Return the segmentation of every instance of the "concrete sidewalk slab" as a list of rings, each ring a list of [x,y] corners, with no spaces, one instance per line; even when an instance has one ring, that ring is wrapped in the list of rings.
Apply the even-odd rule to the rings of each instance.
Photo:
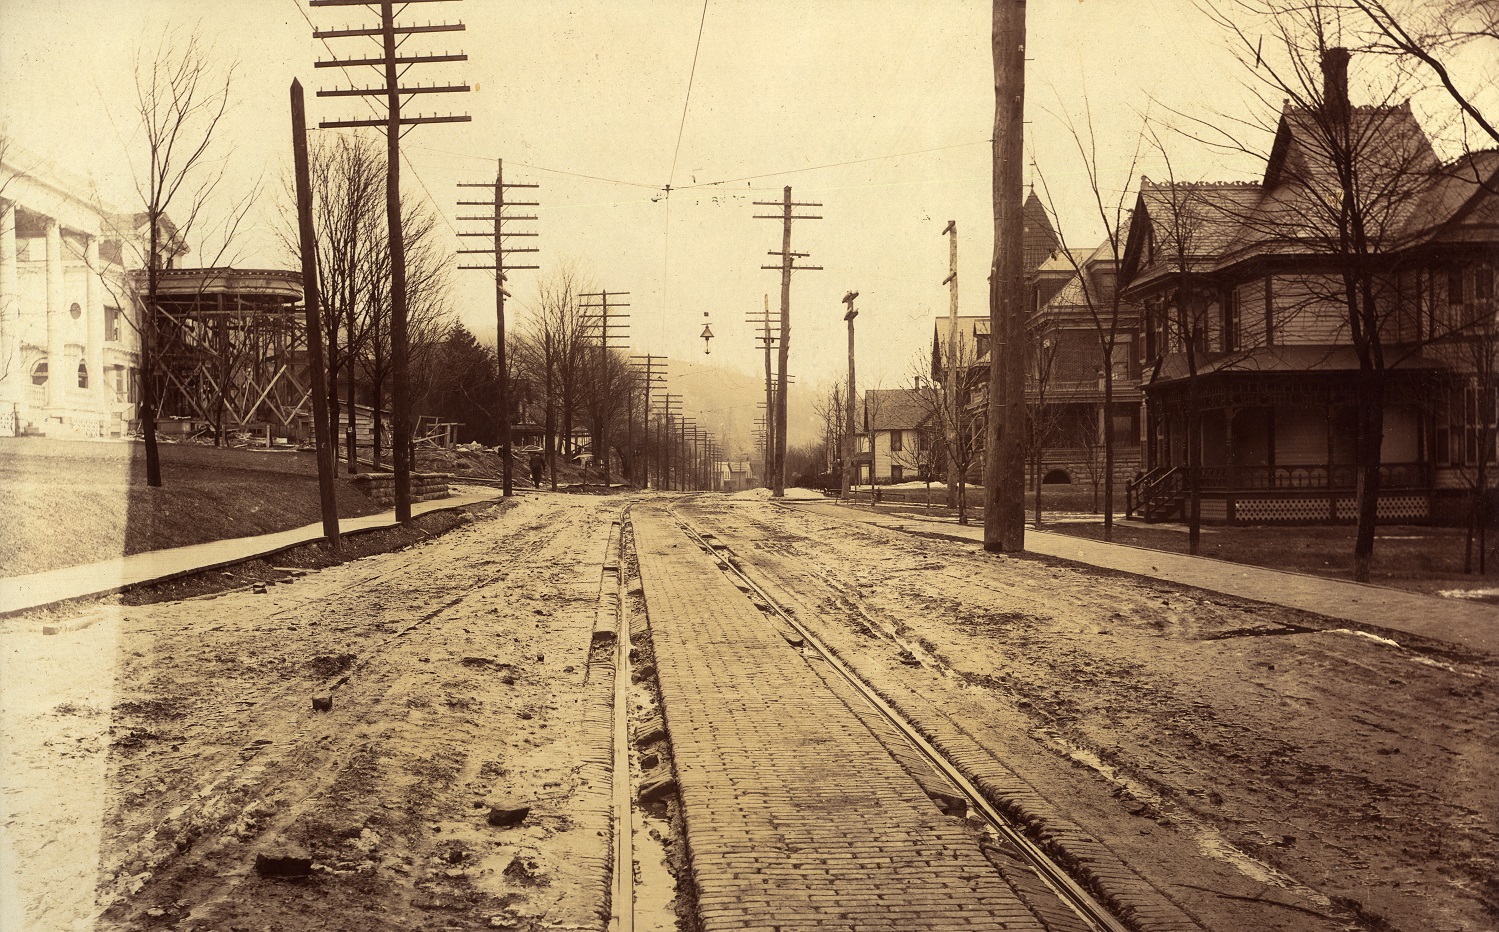
[[[1353,624],[1443,641],[1476,651],[1499,653],[1499,608],[1378,586],[1343,581],[1089,539],[1026,528],[1026,549],[1030,552],[1314,613]],[[907,514],[886,515],[823,501],[819,503],[797,503],[785,506],[816,512],[844,520],[852,519],[894,530],[912,530],[982,544],[983,526],[962,526],[946,521]]]
[[[220,540],[206,543],[132,554],[94,563],[0,579],[0,616],[45,606],[70,599],[107,594],[136,585],[163,580],[266,556],[323,538],[321,521],[298,528],[269,534]],[[470,488],[461,495],[412,504],[412,516],[479,503],[501,497],[500,490]],[[340,533],[345,534],[389,528],[398,525],[393,509],[378,514],[340,520]]]

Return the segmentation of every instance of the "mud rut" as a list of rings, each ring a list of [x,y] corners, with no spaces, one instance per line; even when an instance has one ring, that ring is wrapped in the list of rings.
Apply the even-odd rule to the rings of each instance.
[[[1483,811],[1497,730],[1492,667],[1466,658],[1413,656],[1251,605],[1029,561],[995,564],[967,547],[835,522],[758,503],[696,497],[673,502],[684,535],[727,572],[743,573],[745,597],[806,635],[788,638],[788,663],[818,643],[854,677],[829,683],[946,813],[971,822],[996,869],[1052,930],[1347,930],[1480,928],[1494,916],[1494,811]],[[269,590],[130,609],[121,623],[107,731],[108,768],[95,929],[271,929],[697,929],[687,819],[675,790],[668,721],[654,673],[649,617],[623,500],[549,497],[411,549],[332,568]],[[292,880],[260,876],[256,855],[310,859],[312,875]],[[1102,909],[1092,920],[1056,897],[1070,884]],[[1049,881],[1021,856],[1029,845],[1067,874]],[[952,769],[941,775],[898,733],[905,728]],[[1019,832],[1006,842],[975,810],[991,807]],[[1397,679],[1415,694],[1408,706],[1381,708]],[[486,814],[528,806],[518,826],[493,825]],[[867,688],[896,718],[883,717],[855,693]],[[49,927],[69,927],[41,905],[31,912]],[[1448,768],[1433,780],[1429,756]]]
[[[901,702],[922,727],[963,732],[1030,787],[1206,928],[1307,929],[1464,929],[1492,927],[1499,919],[1499,890],[1492,880],[1499,808],[1484,776],[1497,763],[1490,740],[1497,732],[1493,660],[1405,650],[1335,629],[1326,620],[1199,592],[1033,560],[1001,560],[963,546],[782,509],[701,498],[681,510],[724,542],[775,597],[847,657],[865,680]],[[1032,831],[1047,834],[1044,818],[1033,821]]]

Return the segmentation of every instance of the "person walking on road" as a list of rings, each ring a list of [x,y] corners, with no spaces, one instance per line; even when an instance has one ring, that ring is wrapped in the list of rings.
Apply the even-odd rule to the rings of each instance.
[[[529,463],[532,480],[535,487],[540,488],[541,485],[545,462],[543,456],[538,452],[533,452],[530,457]]]

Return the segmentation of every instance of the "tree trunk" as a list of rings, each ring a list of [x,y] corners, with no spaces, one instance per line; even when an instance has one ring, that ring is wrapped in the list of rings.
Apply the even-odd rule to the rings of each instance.
[[[1380,467],[1383,432],[1383,380],[1376,371],[1365,371],[1360,373],[1358,408],[1358,436],[1357,523],[1355,540],[1353,573],[1355,581],[1366,582],[1370,579],[1377,521],[1380,481]]]

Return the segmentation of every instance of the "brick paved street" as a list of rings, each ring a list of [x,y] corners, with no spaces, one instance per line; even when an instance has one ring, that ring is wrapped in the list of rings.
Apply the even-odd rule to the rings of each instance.
[[[983,856],[973,835],[959,820],[945,816],[808,665],[810,661],[791,648],[706,555],[655,508],[635,511],[635,538],[687,828],[687,837],[705,930],[921,930],[985,928],[1042,930],[1043,926]]]

